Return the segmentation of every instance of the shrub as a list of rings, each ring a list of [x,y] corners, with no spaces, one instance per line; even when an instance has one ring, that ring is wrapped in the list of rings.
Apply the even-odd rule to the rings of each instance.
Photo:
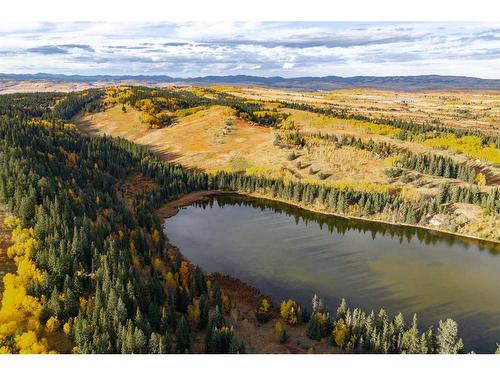
[[[298,304],[294,301],[290,299],[282,302],[280,306],[280,315],[288,324],[292,325],[296,325],[299,321],[300,316],[299,313],[299,308]]]
[[[269,321],[271,319],[272,315],[272,305],[269,299],[269,298],[265,296],[260,298],[256,306],[256,318],[259,323],[265,323]]]
[[[398,168],[392,167],[394,168],[389,168],[385,170],[384,171],[385,175],[391,178],[395,178],[401,176],[402,172],[403,171],[399,168]]]
[[[288,336],[281,322],[276,322],[275,327],[275,337],[277,341],[281,344],[285,343],[288,339]]]

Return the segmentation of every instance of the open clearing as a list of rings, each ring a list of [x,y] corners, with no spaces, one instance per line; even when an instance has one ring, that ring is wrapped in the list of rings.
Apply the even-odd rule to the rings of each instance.
[[[82,115],[74,119],[82,130],[91,133],[102,133],[126,138],[139,144],[147,146],[167,160],[181,163],[187,167],[208,170],[220,170],[243,171],[251,167],[257,166],[267,168],[274,168],[274,161],[286,158],[286,152],[273,146],[273,135],[271,129],[255,126],[234,117],[230,108],[218,106],[213,107],[179,119],[173,126],[161,129],[151,129],[141,121],[141,113],[132,108],[127,108],[127,112],[123,113],[120,106],[115,106],[103,112]],[[225,125],[228,120],[232,123],[229,131],[224,132]]]

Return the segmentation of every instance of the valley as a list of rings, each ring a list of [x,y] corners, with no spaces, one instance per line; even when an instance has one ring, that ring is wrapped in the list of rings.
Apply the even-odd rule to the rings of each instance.
[[[499,134],[481,124],[476,127],[439,123],[452,117],[423,122],[404,113],[401,118],[385,118],[385,112],[366,112],[355,99],[348,108],[316,100],[318,96],[358,95],[354,92],[304,93],[221,87],[153,87],[122,85],[68,92],[24,93],[0,95],[0,201],[10,208],[12,246],[10,250],[16,269],[9,269],[0,315],[0,351],[16,353],[188,353],[461,353],[465,351],[493,352],[497,323],[485,301],[496,300],[494,285],[500,235]],[[329,265],[315,281],[314,269],[328,260]],[[277,277],[250,276],[256,267]],[[457,334],[457,320],[463,326],[465,344]],[[239,255],[224,261],[230,251],[240,251]],[[285,264],[282,276],[271,269]],[[444,273],[463,276],[440,280]],[[496,125],[494,113],[487,119]],[[469,288],[456,288],[464,281]]]

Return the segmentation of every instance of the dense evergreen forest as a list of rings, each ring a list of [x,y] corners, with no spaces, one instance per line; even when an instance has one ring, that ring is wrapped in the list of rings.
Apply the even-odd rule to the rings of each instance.
[[[215,190],[253,193],[302,205],[318,204],[330,211],[367,217],[378,212],[391,213],[397,221],[416,224],[425,220],[426,215],[441,212],[445,203],[458,202],[473,203],[500,213],[500,191],[482,192],[475,186],[443,186],[436,198],[410,202],[392,193],[372,193],[224,172],[211,174],[185,170],[181,166],[164,162],[145,149],[123,139],[84,136],[66,122],[81,110],[96,111],[104,106],[102,89],[70,94],[22,94],[0,96],[0,199],[18,219],[11,222],[14,244],[9,251],[16,261],[17,273],[6,276],[0,316],[0,347],[3,352],[44,352],[52,349],[50,343],[61,331],[67,336],[73,351],[79,353],[182,353],[191,351],[195,334],[205,332],[204,351],[208,353],[244,353],[246,348],[236,337],[227,317],[230,307],[228,297],[202,271],[168,250],[159,219],[153,211],[163,203],[190,191]],[[311,314],[291,300],[281,304],[279,315],[289,324],[305,324],[308,337],[314,339],[329,336],[333,345],[349,351],[427,353],[461,352],[462,346],[456,337],[456,324],[451,320],[442,321],[437,332],[430,330],[419,335],[415,320],[408,328],[400,315],[390,320],[382,310],[377,316],[356,309],[351,311],[343,304],[333,317],[316,300]],[[125,204],[116,189],[132,171],[139,171],[156,182],[156,188],[135,197],[132,207]],[[207,104],[188,93],[181,93],[174,101],[176,109]],[[257,306],[257,315],[272,316],[272,306]],[[139,89],[129,101],[135,103],[145,98]],[[220,97],[218,104],[229,99]]]
[[[51,114],[51,122],[27,123],[22,117],[3,112],[0,116],[0,198],[20,220],[13,223],[15,244],[10,251],[15,257],[19,272],[6,278],[1,313],[0,345],[5,352],[43,352],[49,349],[46,337],[62,328],[71,339],[77,353],[161,353],[190,351],[193,333],[210,325],[213,329],[207,339],[207,351],[228,352],[244,352],[244,347],[234,339],[234,334],[217,312],[209,319],[208,310],[223,311],[222,301],[227,299],[216,285],[212,286],[198,267],[191,267],[179,257],[169,259],[159,220],[150,209],[146,195],[139,199],[136,213],[131,211],[117,198],[116,185],[133,169],[149,171],[162,185],[165,198],[206,187],[206,178],[188,173],[178,166],[161,163],[152,155],[139,147],[119,139],[82,137],[76,130],[58,125],[73,114],[76,106],[84,109],[90,101],[69,96],[70,102]],[[33,94],[24,99],[28,106],[31,98],[36,103],[50,108],[54,95]],[[0,97],[8,109],[12,97]],[[166,278],[170,281],[167,288],[161,283]]]

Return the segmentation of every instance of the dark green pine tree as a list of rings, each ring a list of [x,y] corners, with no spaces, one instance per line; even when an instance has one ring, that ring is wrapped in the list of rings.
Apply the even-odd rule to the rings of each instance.
[[[241,353],[244,351],[244,347],[234,339],[234,332],[232,327],[228,325],[220,313],[217,307],[215,313],[207,327],[207,331],[205,337],[205,353],[217,354],[232,353]]]
[[[183,314],[179,321],[176,332],[176,347],[175,349],[177,353],[185,353],[189,351],[191,347],[191,332],[189,324],[185,316]]]
[[[208,300],[204,294],[201,296],[199,301],[200,315],[199,329],[202,329],[206,327],[208,323],[210,306]]]
[[[307,325],[306,330],[306,335],[311,339],[316,340],[320,340],[322,336],[322,328],[320,323],[317,318],[316,313],[313,313]]]

